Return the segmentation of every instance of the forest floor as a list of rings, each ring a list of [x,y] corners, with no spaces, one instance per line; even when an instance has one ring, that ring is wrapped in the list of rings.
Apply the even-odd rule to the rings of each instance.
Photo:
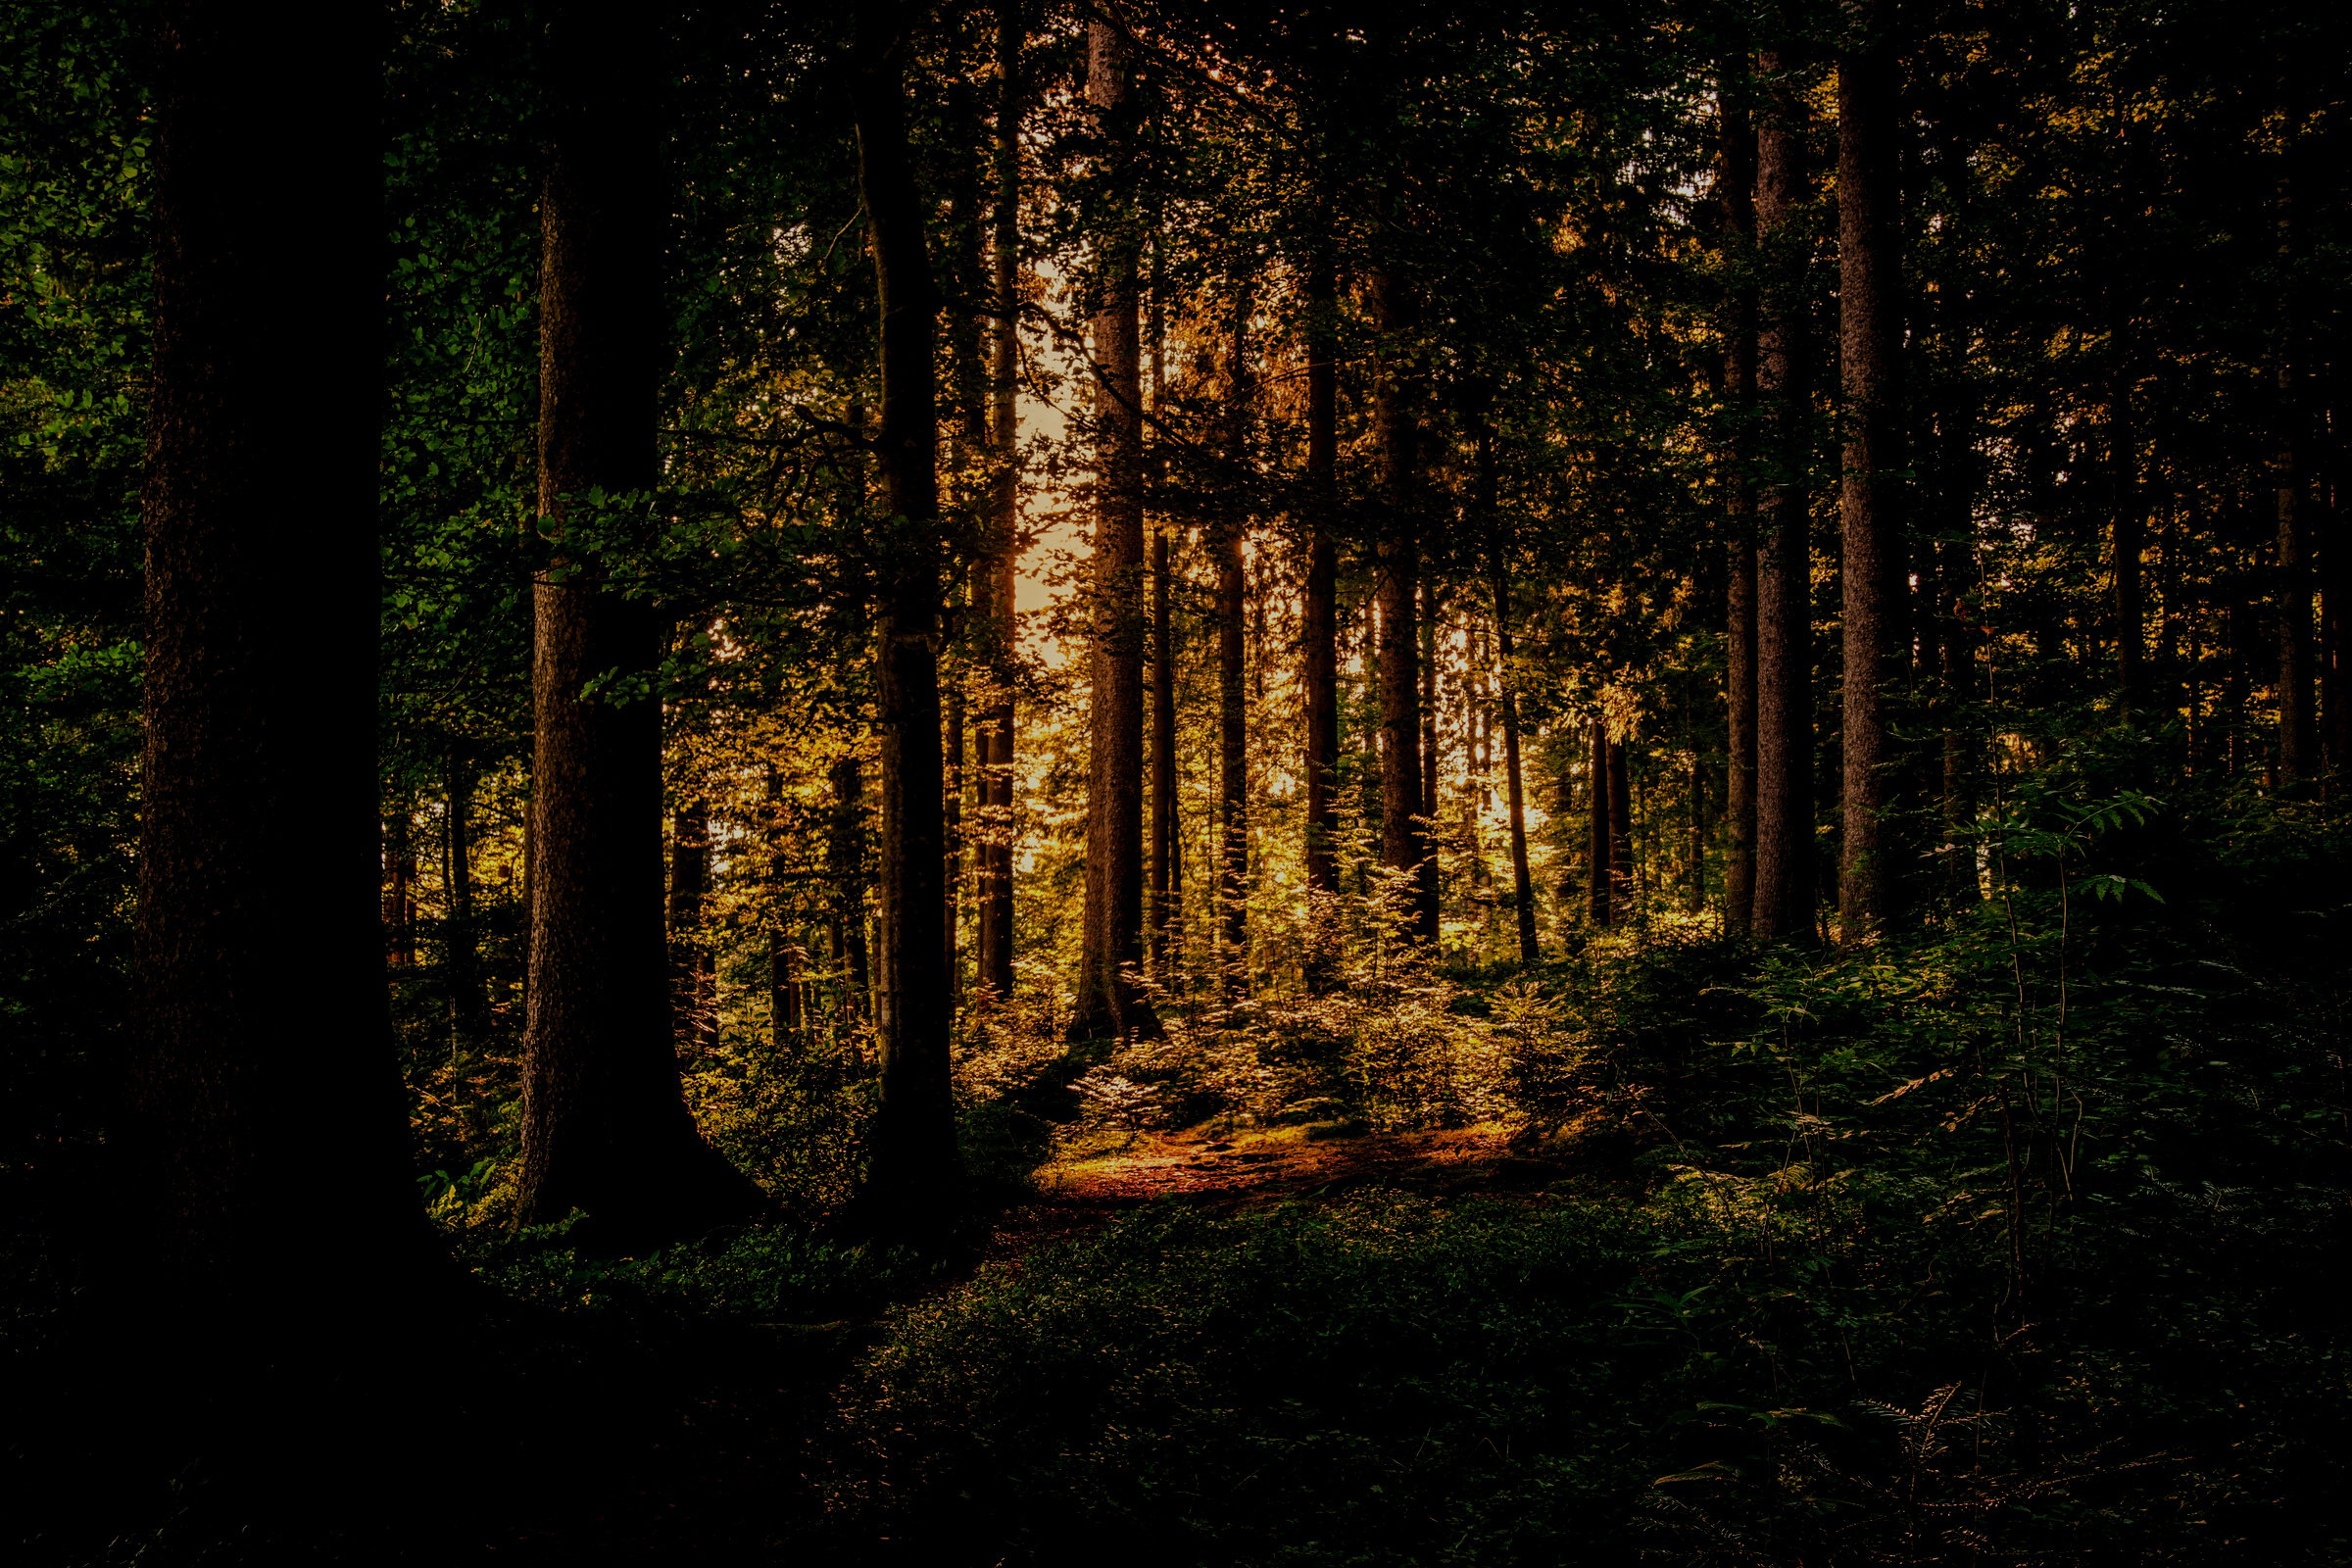
[[[494,1529],[483,1561],[535,1564],[647,1564],[708,1560],[899,1560],[888,1543],[840,1541],[822,1523],[827,1481],[809,1437],[824,1427],[838,1389],[889,1330],[883,1317],[823,1324],[686,1325],[624,1345],[591,1336],[527,1379],[548,1417],[536,1430],[562,1432],[556,1464],[547,1451],[531,1456],[547,1484],[527,1517]],[[1565,1166],[1514,1154],[1501,1128],[1482,1126],[1436,1132],[1373,1134],[1342,1124],[1220,1135],[1206,1130],[1144,1134],[1079,1151],[1038,1170],[1036,1199],[1004,1211],[968,1266],[941,1279],[933,1290],[952,1290],[985,1266],[1018,1263],[1033,1249],[1084,1236],[1151,1203],[1183,1203],[1224,1215],[1378,1186],[1441,1196],[1530,1191],[1560,1179]]]
[[[1501,1128],[1489,1125],[1432,1132],[1372,1134],[1342,1124],[1221,1135],[1200,1129],[1169,1133],[1140,1133],[1124,1145],[1060,1160],[1039,1170],[1037,1200],[1007,1210],[982,1252],[983,1263],[1012,1259],[1038,1245],[1079,1236],[1151,1201],[1174,1201],[1227,1214],[1376,1185],[1445,1197],[1473,1192],[1518,1191],[1544,1186],[1568,1173],[1564,1164],[1514,1154]]]

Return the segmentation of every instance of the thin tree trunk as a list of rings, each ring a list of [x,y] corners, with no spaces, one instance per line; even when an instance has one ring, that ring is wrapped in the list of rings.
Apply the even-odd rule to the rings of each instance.
[[[1890,763],[1886,696],[1901,643],[1900,528],[1900,279],[1897,255],[1896,128],[1898,77],[1890,25],[1891,0],[1858,0],[1849,10],[1866,33],[1860,46],[1840,59],[1838,74],[1840,335],[1845,432],[1841,462],[1842,605],[1841,856],[1838,881],[1840,941],[1865,946],[1883,934],[1892,917],[1896,895],[1886,824]]]
[[[1774,443],[1757,567],[1757,860],[1752,924],[1765,939],[1807,941],[1813,932],[1810,641],[1811,612],[1803,373],[1803,263],[1788,230],[1803,198],[1802,100],[1786,82],[1773,83],[1773,108],[1760,129],[1757,223],[1767,275],[1759,339],[1758,395],[1771,423]],[[1767,78],[1778,77],[1785,62],[1768,51],[1759,65]]]
[[[1311,530],[1301,611],[1301,660],[1304,700],[1306,809],[1305,870],[1309,890],[1330,895],[1339,890],[1334,839],[1338,826],[1335,791],[1340,748],[1338,705],[1337,551],[1334,529],[1337,499],[1337,453],[1336,279],[1328,258],[1319,258],[1309,267],[1306,337],[1306,458]]]
[[[480,972],[479,944],[471,862],[473,846],[472,804],[477,781],[472,765],[465,758],[453,755],[447,763],[446,853],[448,867],[449,909],[445,938],[446,964],[456,1038],[462,1044],[479,1043],[484,1033],[486,1010]]]
[[[1181,842],[1177,805],[1175,665],[1173,639],[1170,539],[1163,530],[1154,534],[1152,545],[1152,725],[1150,768],[1152,859],[1151,951],[1154,973],[1164,982],[1171,977],[1170,941],[1179,924],[1181,894]]]
[[[945,724],[946,753],[943,771],[943,838],[945,845],[943,874],[943,957],[951,1013],[960,997],[959,903],[962,893],[965,853],[962,807],[966,760],[964,696],[960,683],[951,685],[947,693]]]
[[[1425,829],[1417,643],[1419,386],[1407,362],[1419,312],[1408,283],[1386,268],[1372,275],[1372,295],[1377,323],[1387,339],[1386,359],[1376,383],[1386,509],[1379,552],[1379,586],[1382,755],[1382,861],[1398,879],[1398,935],[1434,947],[1438,941],[1434,882]]]
[[[878,1029],[881,1070],[880,1099],[867,1140],[867,1166],[859,1200],[869,1222],[886,1229],[927,1227],[956,1197],[956,1145],[949,1048],[954,983],[946,972],[946,860],[941,700],[935,652],[941,566],[934,343],[935,294],[926,244],[923,202],[907,148],[900,54],[906,40],[868,15],[855,85],[859,175],[876,281],[881,393],[878,442],[886,504],[899,537],[889,555],[877,632],[876,709],[881,757]]]
[[[1245,517],[1238,506],[1228,503],[1216,532],[1219,678],[1219,761],[1220,783],[1219,839],[1220,971],[1229,990],[1248,988],[1249,784],[1247,743],[1247,706]],[[1230,429],[1228,460],[1235,466],[1232,494],[1240,494],[1241,466],[1246,460],[1250,379],[1247,362],[1246,326],[1249,307],[1246,299],[1237,309],[1229,370]]]
[[[2312,646],[2312,578],[2304,508],[2310,481],[2307,469],[2308,426],[2304,414],[2303,352],[2300,292],[2292,281],[2298,244],[2295,171],[2299,142],[2298,111],[2289,103],[2285,157],[2278,189],[2278,258],[2282,275],[2276,349],[2278,444],[2275,471],[2277,549],[2278,709],[2278,773],[2280,788],[2293,791],[2319,772],[2321,763],[2315,720]]]
[[[1725,391],[1735,428],[1728,474],[1732,545],[1727,599],[1727,832],[1724,915],[1728,930],[1744,930],[1751,924],[1755,893],[1757,725],[1757,531],[1753,425],[1756,400],[1757,296],[1752,282],[1743,281],[1731,293],[1725,334]],[[1723,122],[1722,185],[1726,223],[1731,245],[1751,265],[1755,236],[1755,137],[1740,88],[1728,72],[1720,89]]]
[[[417,1205],[386,1005],[375,746],[379,576],[374,519],[383,286],[377,109],[383,80],[371,15],[167,2],[155,18],[153,352],[145,493],[144,732],[124,1150],[136,1302],[174,1348],[167,1372],[245,1378],[257,1350],[278,1360],[316,1336],[377,1346],[434,1271],[435,1246]],[[301,26],[303,70],[279,64],[289,27]]]
[[[1706,894],[1705,847],[1706,827],[1705,801],[1705,771],[1701,755],[1694,748],[1690,757],[1686,782],[1688,818],[1686,912],[1696,914],[1704,909]]]
[[[413,968],[416,962],[415,888],[417,866],[414,843],[414,805],[405,799],[396,800],[382,820],[383,865],[386,882],[383,904],[383,937],[388,965],[395,971]]]
[[[2146,701],[2143,646],[2146,619],[2143,564],[2146,542],[2145,509],[2137,472],[2136,437],[2131,416],[2131,379],[2128,369],[2119,366],[2110,397],[2108,465],[2112,511],[2110,529],[2111,572],[2116,643],[2116,672],[2119,707],[2126,716],[2136,721]]]
[[[1637,911],[1634,843],[1634,828],[1627,748],[1623,741],[1610,741],[1605,752],[1608,793],[1609,873],[1611,907],[1619,914],[1630,916]]]
[[[871,989],[865,898],[867,869],[865,807],[863,801],[863,772],[860,759],[854,752],[836,760],[828,775],[833,804],[827,841],[827,870],[833,906],[834,951],[846,965],[845,1022],[855,1022],[868,1014]]]
[[[763,1203],[756,1190],[701,1140],[684,1102],[674,1055],[669,972],[663,930],[662,719],[660,701],[583,695],[609,671],[653,672],[662,658],[663,631],[650,608],[604,585],[593,557],[568,550],[569,509],[593,490],[616,497],[650,492],[658,485],[657,416],[662,363],[661,49],[649,22],[620,25],[565,13],[556,27],[553,153],[541,200],[539,516],[555,544],[553,567],[534,584],[533,900],[517,1222],[551,1223],[578,1208],[612,1245],[639,1245],[745,1216]]]
[[[991,380],[991,444],[998,468],[991,502],[989,554],[975,566],[976,580],[984,586],[988,612],[979,633],[991,676],[990,702],[978,717],[979,807],[977,984],[984,997],[1010,998],[1014,987],[1013,840],[1019,467],[1018,438],[1020,131],[1022,101],[1019,69],[1024,30],[1019,0],[1000,0],[997,18],[998,78],[992,262],[994,300]]]
[[[1515,688],[1512,676],[1513,641],[1506,575],[1499,565],[1499,558],[1494,580],[1499,697],[1503,729],[1505,779],[1516,924],[1521,963],[1531,966],[1541,960],[1536,909],[1526,837],[1520,729]]]
[[[707,812],[700,804],[678,810],[672,819],[668,899],[668,931],[673,976],[673,1014],[677,1047],[688,1058],[703,1056],[716,1045],[716,1020],[713,1003],[710,957],[700,939],[709,881],[710,836]]]
[[[1590,720],[1588,830],[1588,917],[1594,928],[1611,926],[1614,914],[1612,858],[1615,836],[1611,819],[1612,793],[1609,783],[1609,746],[1605,722],[1598,717]]]
[[[1156,1032],[1156,1021],[1128,976],[1140,959],[1143,919],[1143,497],[1137,234],[1115,227],[1103,237],[1101,293],[1093,322],[1094,409],[1099,448],[1095,535],[1092,556],[1093,636],[1087,864],[1081,963],[1070,1030],[1075,1039]],[[1101,20],[1090,24],[1087,96],[1107,148],[1108,173],[1117,180],[1132,163],[1127,46],[1118,26]]]

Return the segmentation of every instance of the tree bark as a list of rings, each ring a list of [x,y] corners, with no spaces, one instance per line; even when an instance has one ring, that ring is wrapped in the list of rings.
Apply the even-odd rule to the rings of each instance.
[[[1249,782],[1247,741],[1247,705],[1245,516],[1239,504],[1229,500],[1219,519],[1214,543],[1217,564],[1216,601],[1219,661],[1219,909],[1220,970],[1228,991],[1248,989]],[[1249,307],[1246,299],[1238,308],[1231,345],[1228,460],[1233,466],[1230,496],[1242,494],[1242,465],[1246,463],[1250,377],[1247,362],[1246,326]]]
[[[552,150],[541,200],[539,514],[555,550],[534,587],[533,895],[517,1223],[557,1222],[577,1208],[607,1245],[638,1246],[742,1217],[761,1206],[758,1191],[701,1140],[683,1100],[673,1043],[669,971],[663,929],[662,710],[656,693],[588,689],[613,671],[648,681],[660,665],[663,628],[651,607],[611,587],[593,551],[577,547],[571,525],[587,494],[643,495],[658,486],[657,407],[662,369],[662,251],[664,226],[659,40],[649,23],[616,25],[566,11],[553,28]]]
[[[945,970],[947,899],[941,699],[937,663],[941,555],[937,456],[939,433],[934,357],[937,299],[927,252],[923,204],[907,147],[902,60],[906,30],[870,12],[863,20],[855,90],[859,180],[875,272],[880,361],[879,458],[894,539],[882,576],[877,642],[876,704],[881,767],[877,1023],[881,1081],[859,1200],[866,1221],[883,1230],[927,1228],[954,1202],[958,1166],[949,1045],[954,984]]]
[[[1526,837],[1520,726],[1512,670],[1513,645],[1507,578],[1498,555],[1494,581],[1499,694],[1503,731],[1506,797],[1514,892],[1514,908],[1521,963],[1531,966],[1541,960],[1536,909]]]
[[[1013,838],[1019,466],[1018,440],[1020,129],[1022,101],[1019,69],[1024,32],[1019,0],[1000,0],[997,18],[998,98],[995,157],[991,443],[998,467],[990,508],[990,553],[974,567],[989,607],[980,631],[992,678],[989,703],[977,718],[980,780],[976,791],[980,830],[977,847],[977,985],[984,997],[1009,998],[1014,988]]]
[[[252,1349],[283,1356],[297,1338],[373,1334],[435,1276],[436,1249],[416,1202],[386,1004],[375,745],[378,599],[375,489],[383,286],[377,109],[383,81],[373,16],[169,2],[156,17],[153,363],[146,469],[144,741],[124,1152],[131,1183],[136,1300],[157,1304],[160,1334],[244,1368]],[[278,50],[299,31],[304,69],[284,71]]]
[[[1336,798],[1339,759],[1337,567],[1337,369],[1335,346],[1338,308],[1336,275],[1328,256],[1317,255],[1307,268],[1308,318],[1305,326],[1306,383],[1306,466],[1309,541],[1302,592],[1300,663],[1304,713],[1305,834],[1304,865],[1310,907],[1306,979],[1311,991],[1328,988],[1337,935],[1330,925],[1337,912],[1328,906],[1339,891],[1337,852],[1338,814]]]
[[[453,1035],[460,1044],[479,1043],[484,1033],[486,1010],[479,964],[479,942],[471,863],[473,844],[472,804],[477,781],[471,762],[463,756],[454,755],[448,760],[446,774],[445,851],[448,870],[448,915],[445,931],[445,965],[451,997]]]
[[[1166,532],[1155,532],[1152,543],[1152,719],[1151,767],[1151,955],[1155,973],[1164,982],[1171,978],[1170,944],[1180,924],[1181,885],[1181,847],[1178,811],[1175,728],[1176,718],[1170,541]]]
[[[1773,106],[1759,132],[1757,223],[1766,275],[1759,339],[1758,396],[1772,426],[1773,442],[1757,568],[1757,863],[1751,926],[1766,939],[1808,941],[1813,925],[1810,642],[1811,600],[1806,475],[1807,413],[1803,382],[1805,292],[1801,236],[1788,232],[1803,197],[1802,101],[1786,81],[1773,82]],[[1764,76],[1778,78],[1786,63],[1770,51],[1759,60]]]
[[[1757,293],[1751,277],[1744,277],[1732,290],[1725,328],[1725,389],[1734,430],[1728,476],[1731,544],[1727,601],[1727,833],[1724,908],[1726,929],[1740,931],[1751,926],[1755,892],[1757,818],[1757,530],[1753,428],[1756,409]],[[1741,269],[1755,268],[1755,135],[1740,87],[1728,72],[1720,85],[1723,141],[1721,174],[1726,229]]]
[[[1625,742],[1610,741],[1607,750],[1607,774],[1609,794],[1610,870],[1611,906],[1617,913],[1630,916],[1636,912],[1636,885],[1629,763]]]
[[[1890,763],[1886,696],[1903,624],[1900,567],[1900,294],[1896,206],[1897,67],[1890,27],[1891,0],[1859,0],[1849,9],[1866,32],[1861,45],[1840,59],[1838,75],[1840,347],[1844,426],[1840,489],[1842,662],[1840,942],[1866,946],[1882,936],[1892,917],[1896,892],[1886,826]]]
[[[1588,831],[1588,916],[1595,929],[1612,926],[1615,912],[1613,853],[1616,840],[1612,816],[1609,759],[1610,751],[1605,721],[1596,717],[1590,721]]]
[[[1090,591],[1094,602],[1087,869],[1080,971],[1070,1029],[1075,1039],[1156,1032],[1156,1020],[1128,976],[1142,956],[1143,700],[1142,660],[1145,620],[1142,608],[1143,531],[1141,387],[1137,276],[1140,246],[1131,220],[1121,214],[1102,240],[1100,293],[1092,333],[1099,466]],[[1127,85],[1130,68],[1126,41],[1114,24],[1098,20],[1090,25],[1087,97],[1104,140],[1113,185],[1123,185],[1133,159]]]
[[[1411,289],[1392,269],[1373,274],[1371,293],[1377,322],[1387,341],[1376,388],[1385,508],[1378,560],[1379,654],[1381,684],[1382,858],[1396,876],[1402,906],[1396,911],[1399,937],[1434,947],[1439,936],[1426,831],[1418,670],[1417,597],[1419,569],[1418,510],[1419,378],[1408,363],[1420,313]]]
[[[2275,359],[2278,449],[2275,464],[2275,514],[2277,530],[2278,730],[2278,777],[2280,788],[2295,791],[2320,770],[2312,650],[2312,576],[2304,509],[2310,483],[2307,469],[2308,426],[2304,413],[2302,302],[2292,274],[2297,259],[2296,164],[2298,156],[2299,113],[2291,102],[2287,107],[2289,124],[2278,190],[2278,254],[2282,276]]]
[[[718,1044],[710,954],[701,944],[701,930],[709,886],[710,835],[706,809],[697,804],[677,811],[672,819],[668,905],[668,931],[673,976],[673,1011],[677,1050],[689,1059],[705,1056]]]
[[[853,752],[836,760],[828,773],[833,805],[827,839],[827,873],[832,902],[833,948],[846,966],[845,1022],[863,1018],[869,1012],[871,978],[866,926],[867,835],[861,760]]]

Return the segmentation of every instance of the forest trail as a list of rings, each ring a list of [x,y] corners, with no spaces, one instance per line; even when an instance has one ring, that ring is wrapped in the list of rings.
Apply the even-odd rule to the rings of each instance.
[[[1516,1154],[1502,1126],[1484,1124],[1440,1131],[1379,1134],[1314,1127],[1221,1135],[1199,1129],[1170,1133],[1139,1133],[1128,1145],[1101,1153],[1048,1165],[1038,1172],[1036,1200],[1005,1211],[984,1250],[984,1261],[1013,1260],[1038,1246],[1082,1235],[1153,1201],[1179,1201],[1219,1213],[1232,1213],[1376,1185],[1443,1196],[1479,1192],[1513,1192],[1540,1188],[1568,1174],[1565,1164]]]

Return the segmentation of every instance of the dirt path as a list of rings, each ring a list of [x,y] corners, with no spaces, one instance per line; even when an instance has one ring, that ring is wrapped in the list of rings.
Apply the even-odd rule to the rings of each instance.
[[[1018,1256],[1037,1245],[1084,1234],[1130,1209],[1157,1200],[1185,1201],[1224,1214],[1354,1187],[1381,1186],[1440,1194],[1539,1188],[1566,1173],[1557,1163],[1515,1156],[1499,1127],[1479,1126],[1435,1132],[1317,1137],[1321,1129],[1285,1129],[1224,1137],[1199,1132],[1140,1134],[1124,1148],[1048,1167],[1039,1173],[1039,1199],[1006,1213],[984,1252],[989,1261]]]

